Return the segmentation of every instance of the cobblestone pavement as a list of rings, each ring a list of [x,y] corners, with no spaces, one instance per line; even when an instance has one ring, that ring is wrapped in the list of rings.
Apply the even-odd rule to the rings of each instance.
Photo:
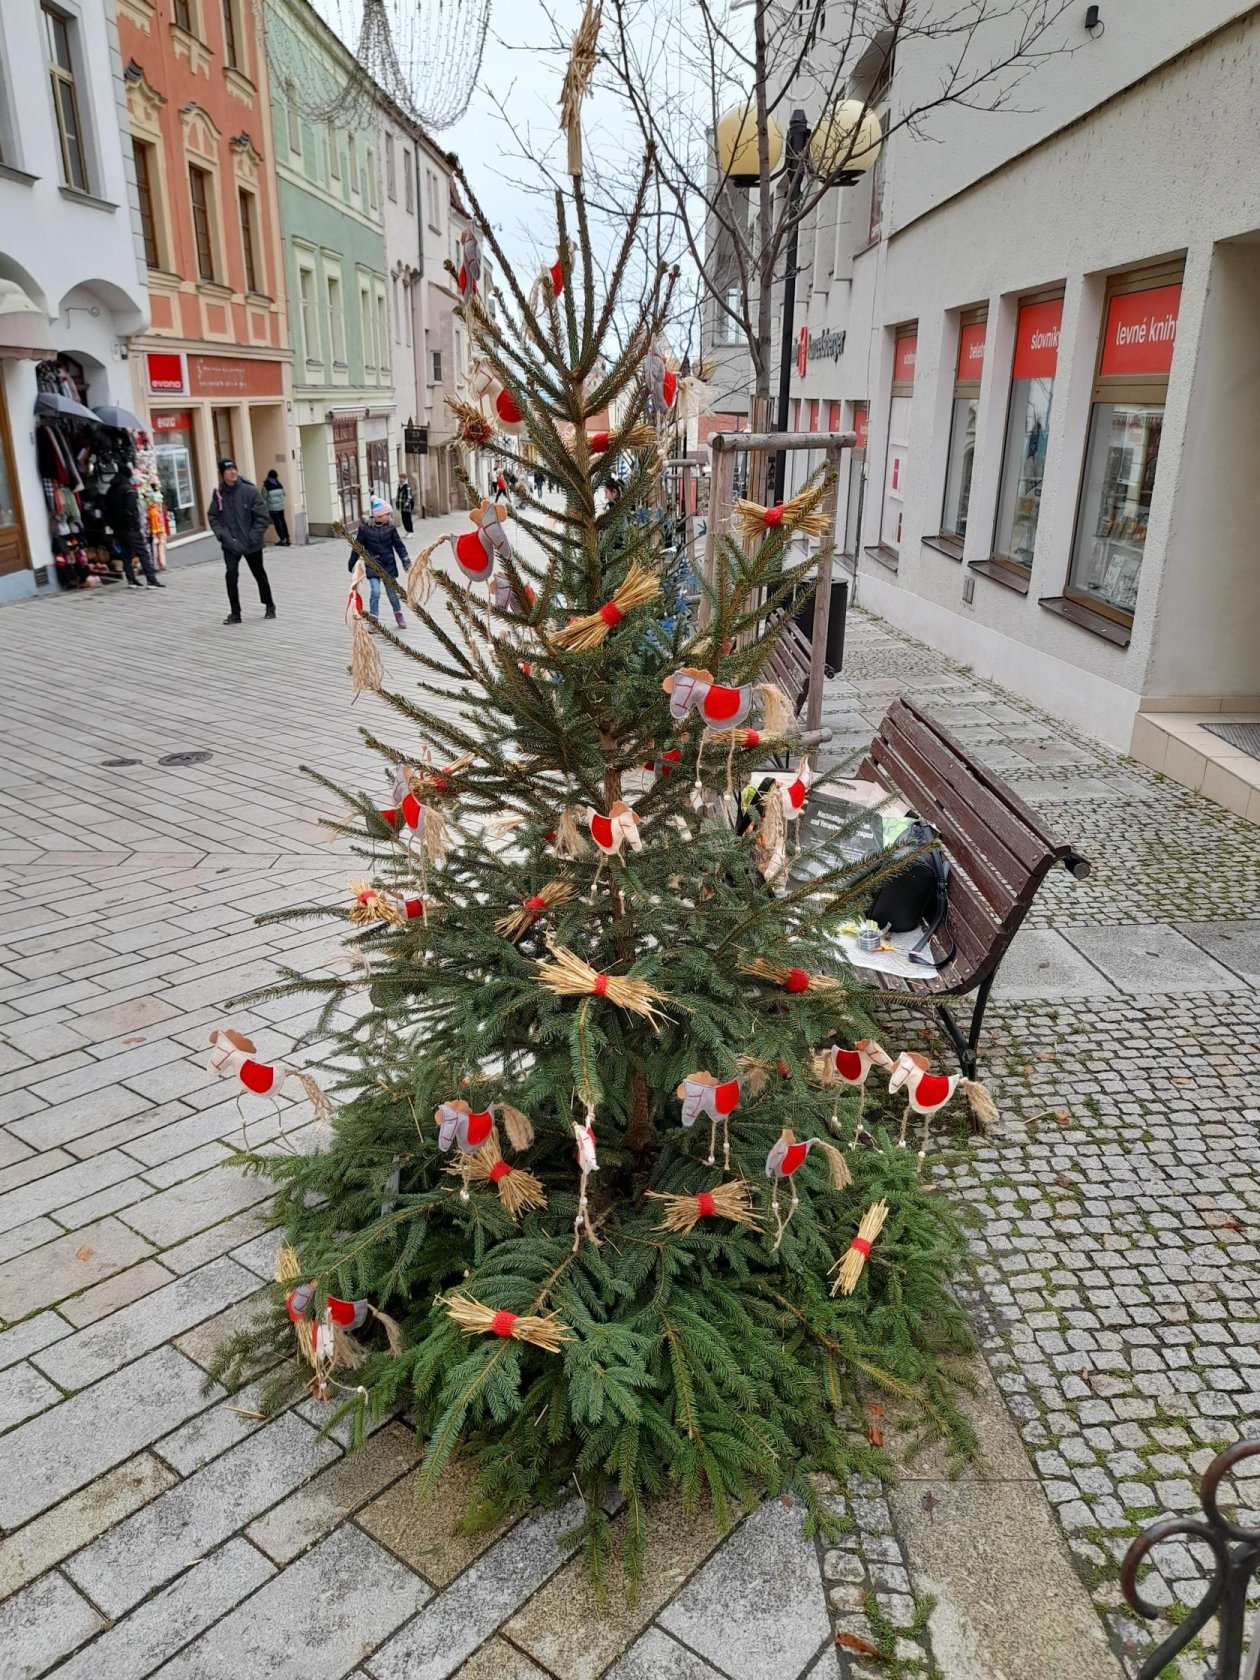
[[[341,549],[318,545],[271,558],[281,617],[227,630],[217,566],[174,571],[163,594],[118,591],[22,604],[0,613],[0,643],[8,684],[0,808],[0,1676],[119,1680],[278,1676],[388,1680],[789,1680],[922,1673],[986,1680],[1000,1672],[975,1630],[929,1606],[939,1570],[920,1567],[949,1484],[853,1485],[838,1502],[847,1532],[834,1547],[806,1541],[791,1506],[767,1504],[722,1541],[707,1522],[659,1509],[641,1603],[596,1602],[562,1540],[572,1515],[562,1511],[472,1540],[453,1531],[462,1485],[417,1513],[408,1484],[415,1439],[397,1419],[348,1456],[309,1401],[269,1421],[204,1379],[211,1348],[248,1313],[272,1265],[266,1185],[217,1164],[243,1118],[205,1067],[206,1038],[230,999],[268,979],[277,960],[319,970],[342,960],[324,926],[255,924],[258,913],[323,896],[347,876],[301,762],[357,782],[366,762],[356,733],[385,715],[371,695],[346,706]],[[1053,882],[1012,959],[986,1065],[1006,1112],[991,1139],[932,1166],[978,1213],[971,1301],[992,1369],[1072,1551],[1118,1641],[1132,1632],[1115,1613],[1111,1560],[1145,1516],[1186,1506],[1206,1453],[1250,1425],[1257,1327],[1253,1226],[1260,1189],[1260,1154],[1247,1070],[1257,1048],[1253,981],[1260,968],[1254,830],[1013,702],[858,614],[829,704],[839,753],[859,745],[900,686],[918,693],[1094,859],[1089,883]],[[314,1017],[299,1000],[254,1008],[262,1053],[281,1057]],[[981,1499],[1015,1487],[1050,1510],[1016,1440]],[[1169,1605],[1192,1599],[1193,1564],[1184,1552],[1161,1561]],[[1050,1680],[1017,1656],[1000,1666],[1007,1680]],[[278,1119],[251,1111],[249,1140],[276,1139]],[[1061,1543],[1047,1515],[1041,1571]]]

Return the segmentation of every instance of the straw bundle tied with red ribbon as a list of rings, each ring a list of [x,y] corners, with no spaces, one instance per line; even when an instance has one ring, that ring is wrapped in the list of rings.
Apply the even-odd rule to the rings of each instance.
[[[349,921],[356,926],[364,926],[379,922],[394,926],[404,926],[409,921],[425,918],[426,910],[423,901],[418,896],[397,894],[377,889],[368,881],[358,880],[349,883],[349,889],[355,898],[349,913]]]
[[[689,1234],[700,1220],[717,1217],[754,1228],[758,1223],[753,1211],[749,1185],[741,1179],[721,1183],[711,1191],[704,1191],[691,1195],[679,1195],[648,1191],[648,1198],[664,1202],[663,1219],[658,1229],[683,1234]]]
[[[573,887],[567,883],[556,879],[546,883],[537,894],[525,899],[519,909],[504,916],[495,923],[495,932],[515,943],[548,911],[573,899],[575,895]]]
[[[748,540],[759,540],[769,530],[782,529],[789,533],[798,531],[809,536],[820,537],[827,528],[828,516],[818,508],[826,490],[825,482],[820,482],[802,491],[786,502],[766,507],[750,500],[741,499],[736,502],[734,519],[742,535]]]
[[[858,1230],[847,1251],[831,1270],[838,1274],[830,1292],[833,1296],[839,1293],[852,1295],[870,1254],[873,1244],[880,1234],[889,1213],[888,1203],[882,1200],[873,1204],[862,1217]]]
[[[656,1006],[668,999],[648,982],[599,972],[569,949],[556,945],[549,936],[546,944],[552,960],[538,959],[538,978],[545,987],[559,996],[590,996],[604,998],[616,1005],[649,1020],[657,1028],[663,1016]]]
[[[627,612],[656,598],[660,590],[659,576],[642,568],[637,560],[632,563],[625,579],[611,598],[594,613],[575,618],[571,623],[551,635],[552,644],[572,652],[585,652],[600,647],[609,634],[621,621]]]
[[[513,1219],[519,1219],[522,1212],[529,1208],[541,1209],[547,1205],[545,1190],[539,1179],[529,1171],[513,1166],[502,1157],[496,1133],[494,1129],[479,1150],[464,1163],[451,1166],[446,1170],[469,1184],[488,1183],[494,1186],[503,1205]],[[520,1111],[499,1108],[504,1118],[508,1112],[516,1114]]]
[[[545,1315],[518,1315],[506,1310],[495,1310],[467,1296],[454,1295],[437,1297],[437,1304],[444,1306],[448,1315],[466,1336],[492,1334],[497,1337],[520,1341],[549,1352],[558,1352],[565,1342],[572,1339],[572,1331],[553,1313]]]
[[[637,423],[628,429],[625,433],[618,436],[618,449],[641,450],[654,445],[656,441],[655,429],[645,423]],[[600,454],[608,452],[613,434],[607,431],[601,431],[587,434],[588,447],[593,454]]]
[[[741,972],[753,977],[769,981],[791,994],[796,995],[811,991],[826,992],[840,989],[840,982],[832,977],[813,974],[799,967],[773,963],[761,958],[753,958],[741,964]]]
[[[457,435],[462,442],[473,448],[481,448],[493,438],[494,430],[480,408],[461,399],[448,397],[445,404],[456,420]]]

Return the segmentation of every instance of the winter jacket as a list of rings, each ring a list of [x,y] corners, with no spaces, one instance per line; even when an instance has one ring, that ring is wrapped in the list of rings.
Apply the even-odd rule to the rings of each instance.
[[[381,571],[392,577],[398,577],[398,559],[402,561],[404,571],[410,566],[410,558],[397,529],[391,522],[380,523],[372,521],[361,523],[356,534],[357,543],[372,559]],[[352,548],[347,569],[353,571],[359,557]],[[373,575],[369,567],[369,578]]]
[[[410,484],[404,483],[399,485],[395,498],[395,505],[400,512],[413,511],[415,504],[415,498]]]
[[[282,485],[278,484],[272,486],[264,484],[262,493],[264,497],[265,505],[269,512],[283,511],[285,506],[286,494]]]
[[[270,518],[261,494],[253,483],[239,477],[234,485],[228,486],[221,481],[211,498],[207,513],[210,528],[226,554],[242,555],[262,550]]]
[[[103,511],[122,551],[132,556],[145,555],[148,551],[148,540],[144,529],[138,492],[131,482],[128,469],[124,467],[116,473],[102,500]]]

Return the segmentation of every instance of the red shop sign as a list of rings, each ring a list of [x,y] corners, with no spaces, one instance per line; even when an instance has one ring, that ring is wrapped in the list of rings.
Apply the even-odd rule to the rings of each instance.
[[[1102,376],[1130,375],[1167,375],[1170,370],[1174,348],[1182,287],[1179,283],[1112,297],[1108,310],[1100,372]]]
[[[191,389],[194,395],[215,397],[279,398],[283,393],[282,370],[279,362],[213,355],[191,355],[189,359]]]
[[[152,414],[152,429],[155,433],[173,431],[192,431],[192,415],[186,411],[179,412],[157,413]]]
[[[917,335],[896,338],[893,377],[894,383],[912,383],[914,378],[917,352]]]
[[[975,322],[962,325],[960,334],[956,377],[959,382],[977,382],[982,378],[987,328],[987,322]]]
[[[1019,311],[1013,371],[1013,379],[1053,378],[1056,372],[1063,303],[1061,298],[1026,305]]]
[[[148,353],[146,359],[149,392],[185,394],[187,390],[184,374],[183,357],[178,353]]]
[[[803,377],[807,371],[808,351],[808,329],[803,327],[799,330],[797,354],[797,369],[798,375]]]
[[[854,405],[853,416],[853,428],[855,435],[854,450],[864,451],[867,446],[869,415],[869,409],[867,405]]]

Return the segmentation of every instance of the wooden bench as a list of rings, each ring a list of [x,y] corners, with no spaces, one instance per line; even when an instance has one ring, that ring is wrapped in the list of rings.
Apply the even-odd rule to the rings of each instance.
[[[940,964],[936,976],[913,981],[869,971],[872,981],[885,989],[943,999],[977,992],[966,1037],[943,1000],[936,1008],[967,1078],[974,1075],[985,1010],[1000,964],[1049,869],[1060,863],[1080,880],[1089,874],[1089,862],[1046,828],[1034,812],[1004,783],[913,701],[902,697],[890,705],[857,774],[901,796],[913,812],[936,828],[951,866],[947,922],[932,946]]]
[[[799,717],[807,698],[811,665],[811,644],[794,620],[790,620],[778,628],[778,639],[764,668],[764,677],[780,687],[791,703],[794,714]]]

